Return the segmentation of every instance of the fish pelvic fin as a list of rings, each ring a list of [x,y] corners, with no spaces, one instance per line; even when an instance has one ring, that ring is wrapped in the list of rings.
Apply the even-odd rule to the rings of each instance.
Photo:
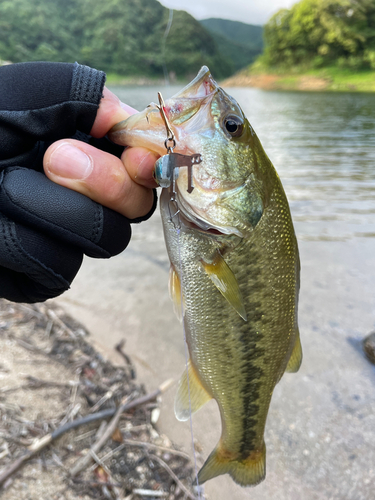
[[[171,263],[169,275],[169,294],[171,299],[173,303],[173,308],[176,315],[181,323],[183,319],[183,302],[181,294],[182,293],[181,288],[181,283],[178,275],[174,267]]]
[[[242,295],[236,277],[219,252],[217,251],[213,260],[212,263],[208,263],[203,260],[200,260],[204,270],[213,283],[223,296],[243,319],[247,322],[247,316]]]
[[[285,371],[287,372],[294,373],[298,371],[301,365],[303,356],[302,353],[302,347],[301,345],[299,331],[297,331],[297,334],[295,342],[292,353],[289,360]]]
[[[197,411],[207,402],[212,398],[203,386],[194,367],[193,367],[190,358],[188,361],[187,374],[185,370],[180,379],[175,400],[175,412],[176,418],[180,421],[185,421],[189,419],[191,414]]]
[[[265,463],[266,450],[264,441],[261,449],[252,451],[248,457],[244,459],[237,458],[233,458],[232,454],[223,448],[220,442],[216,448],[215,448],[206,461],[198,474],[198,483],[202,484],[208,480],[223,474],[229,474],[236,483],[244,487],[257,485],[265,479],[266,471],[266,461]]]

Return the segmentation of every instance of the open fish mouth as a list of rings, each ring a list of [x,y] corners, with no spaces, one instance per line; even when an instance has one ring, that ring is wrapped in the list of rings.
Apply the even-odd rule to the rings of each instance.
[[[235,235],[242,238],[243,234],[237,228],[230,226],[225,226],[213,223],[194,212],[194,209],[180,194],[177,190],[175,203],[177,208],[175,212],[178,216],[182,224],[186,228],[191,229],[214,236],[230,236]],[[166,192],[161,196],[165,196],[168,203],[172,202],[171,201],[169,190],[165,190]],[[173,221],[173,215],[171,212],[171,220]]]
[[[216,226],[211,225],[206,222],[195,217],[186,218],[183,214],[181,210],[179,213],[183,222],[184,226],[197,231],[207,233],[218,236],[223,236],[229,233],[223,232],[222,228],[219,228]]]
[[[191,138],[194,134],[198,133],[207,126],[207,115],[211,101],[220,88],[212,77],[208,68],[203,66],[194,80],[184,88],[165,102],[164,111],[171,125],[178,146],[175,151],[184,154],[193,154],[189,147]],[[141,146],[152,150],[161,155],[165,154],[164,142],[166,137],[165,124],[162,119],[159,106],[152,103],[142,111],[113,126],[106,136],[115,143],[126,146]]]

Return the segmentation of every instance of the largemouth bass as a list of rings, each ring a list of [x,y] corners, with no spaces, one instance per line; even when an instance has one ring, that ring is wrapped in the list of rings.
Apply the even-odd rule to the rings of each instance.
[[[189,382],[185,372],[180,381],[175,402],[175,412],[178,420],[185,420],[211,398],[216,400],[221,414],[222,434],[219,442],[197,475],[200,483],[226,472],[241,486],[256,485],[265,478],[265,456],[264,429],[273,389],[285,371],[296,372],[299,368],[302,357],[297,320],[300,263],[297,244],[288,203],[280,180],[254,131],[236,101],[217,85],[207,68],[203,67],[195,79],[185,88],[165,103],[164,110],[176,140],[175,152],[186,155],[201,155],[202,162],[192,167],[192,181],[187,168],[180,167],[175,185],[175,201],[171,201],[170,187],[163,189],[160,203],[166,244],[171,263],[170,289],[177,311],[183,306],[183,318],[190,357],[188,365]],[[158,105],[152,104],[145,110],[114,126],[109,137],[119,144],[145,147],[165,156],[166,129]]]

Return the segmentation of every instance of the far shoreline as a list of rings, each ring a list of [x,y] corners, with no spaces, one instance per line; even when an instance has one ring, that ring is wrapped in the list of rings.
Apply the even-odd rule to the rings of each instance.
[[[328,68],[302,73],[298,73],[288,72],[282,73],[270,71],[253,71],[247,68],[238,73],[225,79],[219,80],[220,86],[228,88],[231,87],[244,87],[257,88],[270,91],[308,91],[317,92],[321,91],[336,92],[375,92],[375,71],[352,73],[346,70],[338,70],[335,68]],[[113,87],[120,86],[124,87],[129,86],[153,86],[158,85],[165,86],[165,78],[141,76],[132,77],[113,74],[108,74],[106,84]],[[182,87],[188,83],[188,79],[180,79],[168,82],[173,85],[179,85]]]
[[[345,69],[341,69],[332,67],[309,71],[305,73],[294,72],[266,71],[246,69],[222,81],[221,84],[224,87],[253,87],[265,90],[290,91],[316,91],[343,92],[375,92],[375,71],[362,71],[356,72]]]
[[[355,70],[333,66],[311,70],[303,72],[300,68],[292,68],[288,70],[281,70],[277,68],[268,68],[256,62],[252,65],[225,79],[218,79],[220,86],[225,87],[248,87],[271,91],[308,91],[317,92],[321,91],[330,92],[354,92],[375,93],[375,70]],[[138,75],[134,76],[111,73],[106,74],[106,85],[114,87],[118,86],[125,87],[143,87],[159,85],[164,86],[168,84],[184,87],[195,75],[190,78],[180,78],[172,77],[166,84],[165,77]],[[0,60],[0,66],[12,64],[11,61]]]

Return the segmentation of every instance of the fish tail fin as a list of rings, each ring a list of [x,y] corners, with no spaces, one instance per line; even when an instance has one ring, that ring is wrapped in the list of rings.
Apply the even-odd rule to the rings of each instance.
[[[265,460],[266,450],[264,442],[262,448],[254,451],[245,459],[235,459],[231,458],[229,453],[224,450],[220,444],[215,448],[206,461],[198,474],[198,483],[202,484],[206,481],[222,474],[228,473],[236,483],[242,486],[255,486],[264,480],[266,472],[266,464]]]

